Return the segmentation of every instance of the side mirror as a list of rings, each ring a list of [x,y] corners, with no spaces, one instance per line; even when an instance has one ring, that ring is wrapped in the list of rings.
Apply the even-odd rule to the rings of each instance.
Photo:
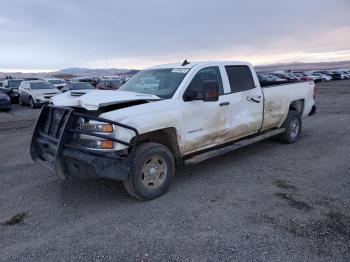
[[[218,81],[214,80],[207,80],[203,81],[203,101],[207,102],[211,102],[218,101],[219,97],[219,86]]]
[[[196,99],[197,97],[197,92],[195,91],[186,91],[185,95],[184,96],[184,101],[189,101],[198,100]]]

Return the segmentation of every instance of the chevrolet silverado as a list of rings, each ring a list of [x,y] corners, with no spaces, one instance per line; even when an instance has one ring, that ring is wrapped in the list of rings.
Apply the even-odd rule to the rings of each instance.
[[[182,63],[161,65],[142,70],[117,90],[81,90],[71,91],[52,97],[52,103],[43,107],[36,124],[30,150],[32,159],[43,163],[50,167],[60,179],[91,177],[108,178],[122,181],[127,192],[138,199],[149,200],[162,195],[168,188],[175,175],[175,168],[184,164],[193,164],[225,153],[272,136],[285,143],[294,143],[299,139],[303,118],[316,112],[315,101],[315,85],[313,81],[282,84],[261,87],[254,69],[248,62],[187,62],[186,60]]]

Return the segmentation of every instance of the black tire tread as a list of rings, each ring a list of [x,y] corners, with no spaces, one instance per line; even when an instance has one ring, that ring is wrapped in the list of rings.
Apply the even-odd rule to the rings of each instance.
[[[161,144],[152,142],[148,142],[138,145],[130,162],[130,166],[129,175],[128,178],[124,181],[122,183],[126,191],[132,196],[137,199],[142,200],[150,200],[154,198],[147,198],[138,193],[132,182],[131,178],[129,176],[132,176],[136,174],[138,166],[137,166],[140,162],[140,160],[146,152],[151,151],[161,150],[169,156],[172,160],[173,167],[175,167],[174,160],[174,158],[171,152],[168,148]],[[171,174],[166,174],[172,179],[174,174],[169,173]]]
[[[296,140],[291,140],[290,136],[289,135],[290,129],[289,131],[290,126],[289,125],[295,118],[296,116],[299,120],[300,125],[300,129],[299,134],[300,134],[302,126],[302,123],[300,114],[295,110],[289,110],[288,114],[285,121],[282,126],[282,127],[286,129],[286,131],[281,134],[277,136],[277,138],[280,142],[288,144],[292,144],[292,143],[296,142],[299,136],[298,136]]]
[[[33,109],[35,108],[35,104],[34,100],[30,95],[29,100],[29,105],[31,105],[30,101],[32,100],[33,102],[33,107],[30,106],[32,110]]]

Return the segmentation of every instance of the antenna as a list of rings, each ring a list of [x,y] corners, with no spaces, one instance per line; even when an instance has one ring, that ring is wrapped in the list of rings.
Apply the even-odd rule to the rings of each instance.
[[[183,61],[182,66],[186,66],[187,65],[191,63],[187,61],[187,59]]]

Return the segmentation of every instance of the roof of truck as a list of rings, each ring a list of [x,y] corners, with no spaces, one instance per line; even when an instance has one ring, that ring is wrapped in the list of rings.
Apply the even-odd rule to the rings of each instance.
[[[236,65],[246,65],[250,66],[251,64],[247,62],[243,61],[189,61],[189,63],[183,66],[182,67],[182,63],[174,63],[164,64],[153,66],[145,69],[152,69],[171,68],[191,68],[197,65],[229,65],[227,64]]]

